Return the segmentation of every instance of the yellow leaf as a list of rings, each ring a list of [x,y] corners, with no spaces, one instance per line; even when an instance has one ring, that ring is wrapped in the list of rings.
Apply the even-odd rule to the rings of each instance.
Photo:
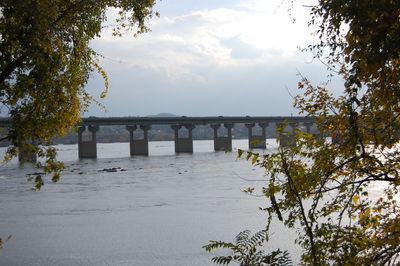
[[[252,164],[255,164],[257,161],[259,154],[254,154],[252,161]]]
[[[247,152],[246,160],[249,160],[250,158],[253,154],[252,152]]]
[[[352,200],[354,204],[357,204],[359,199],[359,197],[360,196],[357,195],[353,196]]]

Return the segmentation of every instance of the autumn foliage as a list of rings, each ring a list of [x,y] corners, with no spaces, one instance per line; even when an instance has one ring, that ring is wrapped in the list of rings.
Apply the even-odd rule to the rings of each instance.
[[[146,20],[155,15],[152,10],[155,0],[111,0],[104,1],[82,0],[59,0],[43,1],[3,0],[0,5],[0,100],[2,107],[2,114],[11,118],[11,125],[3,134],[2,140],[8,140],[12,145],[8,151],[5,160],[12,158],[22,151],[33,153],[46,159],[44,163],[37,163],[36,166],[43,169],[45,173],[53,173],[53,181],[57,181],[63,164],[55,160],[56,152],[50,146],[52,138],[62,136],[73,129],[90,103],[96,100],[87,91],[85,87],[92,72],[98,72],[103,76],[105,86],[99,92],[101,98],[105,97],[108,86],[107,76],[99,64],[100,55],[89,46],[89,42],[100,35],[106,16],[106,11],[110,8],[116,8],[119,12],[119,17],[115,23],[114,35],[121,35],[127,29],[133,29],[135,34],[147,32]],[[40,176],[35,184],[38,189],[43,183]]]
[[[400,134],[400,1],[379,1],[356,0],[342,1],[330,0],[319,0],[315,6],[309,7],[312,18],[309,25],[317,27],[316,34],[320,42],[307,47],[335,73],[344,79],[343,96],[335,97],[322,86],[314,86],[304,76],[298,84],[301,93],[295,98],[295,105],[301,114],[315,118],[318,134],[311,134],[295,130],[287,130],[285,123],[278,129],[279,133],[295,139],[296,146],[280,147],[277,151],[262,155],[252,152],[239,151],[239,156],[244,156],[254,164],[265,169],[267,179],[261,190],[269,204],[265,210],[269,215],[265,231],[269,234],[271,221],[279,220],[287,227],[298,232],[297,243],[302,247],[301,262],[308,265],[392,265],[400,262],[400,212],[399,208]],[[255,194],[255,188],[247,188],[246,192]]]

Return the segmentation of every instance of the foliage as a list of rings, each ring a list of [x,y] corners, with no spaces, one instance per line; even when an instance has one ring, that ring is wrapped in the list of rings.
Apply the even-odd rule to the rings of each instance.
[[[271,252],[270,254],[265,254],[263,250],[257,250],[267,238],[266,231],[260,231],[250,237],[250,230],[246,230],[241,232],[236,236],[235,240],[235,244],[229,242],[219,241],[210,241],[210,244],[203,247],[206,251],[210,252],[215,249],[220,248],[226,248],[231,250],[232,254],[227,256],[221,256],[213,257],[212,260],[214,263],[221,264],[228,264],[232,261],[238,262],[242,265],[291,265],[291,261],[288,252],[286,251],[283,252],[279,250]]]
[[[266,233],[273,218],[282,221],[286,227],[295,229],[298,234],[297,242],[303,249],[301,260],[303,264],[324,265],[390,265],[400,263],[400,212],[399,208],[400,132],[400,1],[319,0],[311,9],[312,18],[310,25],[316,25],[319,42],[308,47],[345,81],[343,96],[335,97],[324,87],[312,85],[304,76],[298,86],[302,93],[295,98],[295,105],[302,114],[315,118],[315,123],[320,133],[316,135],[302,132],[298,129],[291,131],[286,130],[287,122],[277,129],[282,139],[293,139],[297,145],[282,146],[272,153],[263,155],[252,152],[239,151],[239,157],[244,156],[253,164],[265,168],[268,179],[261,190],[270,204],[264,209],[269,215]],[[246,192],[253,193],[256,188],[248,188]]]
[[[57,180],[63,165],[55,160],[56,153],[54,149],[49,146],[52,138],[66,135],[79,120],[80,116],[94,99],[84,88],[92,71],[97,71],[104,77],[105,89],[100,97],[105,97],[108,86],[107,76],[99,64],[99,55],[89,46],[89,42],[96,37],[100,36],[102,24],[106,19],[106,12],[110,7],[119,10],[119,14],[113,34],[121,36],[124,29],[135,29],[135,34],[147,32],[146,20],[155,15],[152,10],[155,0],[56,0],[47,1],[3,0],[0,6],[0,99],[2,106],[2,113],[11,116],[12,124],[3,140],[8,139],[13,146],[8,151],[5,161],[15,156],[22,150],[29,151],[47,159],[45,163],[35,165],[48,173],[54,173],[53,181]],[[40,177],[36,185],[42,182]]]
[[[297,242],[305,249],[302,258],[303,262],[313,264],[374,264],[379,265],[396,260],[399,252],[399,211],[397,205],[398,195],[398,148],[389,150],[369,143],[364,149],[360,144],[354,143],[350,134],[343,134],[341,143],[333,143],[328,139],[318,137],[307,133],[297,132],[292,135],[281,127],[280,132],[296,138],[296,145],[283,148],[274,153],[261,156],[257,153],[247,152],[247,157],[254,164],[265,168],[269,179],[262,189],[263,193],[270,202],[270,206],[264,209],[269,213],[268,231],[271,219],[278,218],[289,228],[297,228],[298,236]],[[321,130],[336,135],[337,117],[331,117],[332,121],[319,124]],[[382,182],[386,183],[377,195],[371,194],[371,189]],[[253,193],[254,188],[249,188],[246,192]]]

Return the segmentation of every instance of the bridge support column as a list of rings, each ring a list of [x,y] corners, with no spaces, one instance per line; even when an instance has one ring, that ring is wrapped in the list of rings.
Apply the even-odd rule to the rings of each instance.
[[[295,133],[295,129],[298,128],[299,124],[300,123],[294,122],[290,122],[289,124],[292,129],[292,133]]]
[[[97,150],[96,137],[96,133],[99,129],[99,126],[88,126],[88,130],[92,133],[92,137],[91,140],[87,141],[83,141],[82,134],[85,131],[86,127],[81,125],[78,129],[78,148],[79,158],[97,158]]]
[[[18,156],[19,162],[23,162],[34,163],[37,161],[37,155],[29,148],[31,147],[23,147],[19,149],[19,150]],[[34,145],[36,148],[36,145],[35,144],[31,144]]]
[[[306,132],[310,134],[311,134],[311,128],[313,124],[312,122],[305,122],[303,123],[306,128]]]
[[[218,136],[218,129],[220,126],[220,124],[210,124],[211,128],[213,128],[214,132],[214,150],[217,151],[221,151],[221,150],[225,151],[229,150],[228,151],[232,150],[232,136],[231,131],[234,125],[233,123],[225,123],[224,125],[225,129],[226,127],[228,132],[227,136]]]
[[[148,132],[151,128],[151,126],[149,125],[140,125],[140,128],[143,132],[143,139],[140,139],[134,140],[133,136],[134,132],[137,128],[137,126],[135,125],[127,125],[126,128],[130,133],[130,154],[131,156],[136,155],[143,155],[148,156],[149,152],[148,151]]]
[[[171,125],[171,127],[174,131],[175,135],[175,152],[177,153],[182,152],[189,153],[193,153],[193,141],[192,132],[196,125],[192,124],[187,124],[183,126],[188,129],[188,137],[186,138],[179,138],[179,131],[182,126],[183,125]]]
[[[295,137],[292,135],[285,135],[281,134],[278,136],[279,144],[280,146],[284,148],[296,145]],[[296,123],[289,123],[289,124],[292,129],[292,133],[293,135],[295,128],[299,125]],[[282,123],[276,123],[276,126],[279,127],[280,127]],[[308,131],[308,128],[307,129]]]
[[[253,135],[252,130],[255,125],[255,123],[248,123],[244,125],[248,128],[249,149],[250,148],[251,149],[255,148],[266,149],[266,130],[265,130],[268,125],[268,123],[258,123],[258,124],[262,129],[262,135]]]

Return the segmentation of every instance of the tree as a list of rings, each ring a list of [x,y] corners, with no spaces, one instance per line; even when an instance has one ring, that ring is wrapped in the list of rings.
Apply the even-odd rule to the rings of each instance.
[[[108,86],[107,76],[99,64],[99,55],[88,44],[94,38],[100,36],[107,9],[112,8],[119,10],[119,15],[114,28],[114,35],[122,35],[123,31],[134,29],[134,35],[148,31],[146,20],[157,14],[151,10],[156,0],[55,0],[47,1],[3,0],[0,6],[0,68],[0,99],[2,106],[2,113],[10,116],[12,125],[8,128],[7,135],[0,140],[9,140],[12,146],[8,150],[5,161],[17,155],[20,150],[31,152],[47,159],[44,164],[37,163],[36,166],[43,169],[45,173],[53,173],[53,182],[58,180],[60,171],[64,168],[63,163],[55,161],[56,153],[50,146],[52,138],[62,136],[71,130],[91,102],[97,102],[84,88],[92,72],[96,70],[104,77],[105,89],[99,97],[105,97]],[[38,190],[43,183],[40,175],[35,179]]]
[[[298,86],[303,93],[297,96],[294,104],[303,115],[315,117],[315,123],[322,136],[330,135],[332,139],[301,132],[297,129],[292,132],[286,131],[286,124],[278,128],[278,134],[295,139],[295,145],[279,148],[277,152],[263,155],[247,151],[247,159],[265,169],[268,179],[262,190],[270,205],[265,209],[269,215],[266,232],[272,219],[281,220],[287,228],[296,228],[298,233],[297,243],[303,248],[301,260],[305,264],[323,265],[327,264],[350,265],[388,265],[400,262],[400,212],[398,204],[399,197],[400,141],[400,19],[400,1],[336,0],[319,0],[315,6],[311,6],[312,19],[309,24],[316,26],[319,42],[309,47],[329,68],[345,79],[343,96],[335,97],[321,86],[315,86],[303,77]],[[247,193],[253,193],[254,188],[248,188]],[[244,155],[245,151],[239,151],[239,156]]]

